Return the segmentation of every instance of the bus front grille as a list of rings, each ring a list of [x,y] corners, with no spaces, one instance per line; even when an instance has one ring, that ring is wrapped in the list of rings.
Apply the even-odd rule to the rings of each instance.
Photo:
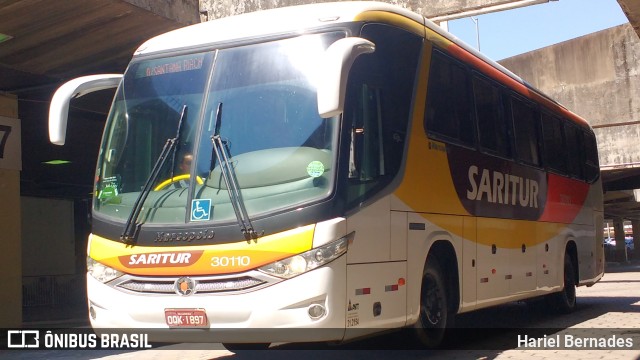
[[[255,289],[269,284],[269,279],[244,275],[246,276],[228,277],[192,277],[195,285],[193,294],[208,294],[238,292],[242,292]],[[111,286],[124,291],[142,294],[173,295],[177,294],[176,285],[177,278],[155,278],[126,276],[121,280]]]

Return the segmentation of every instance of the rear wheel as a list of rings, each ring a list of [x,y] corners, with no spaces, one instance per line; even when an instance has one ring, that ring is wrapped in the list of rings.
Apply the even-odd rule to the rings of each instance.
[[[437,348],[442,342],[445,335],[449,313],[448,314],[447,296],[445,284],[440,266],[436,259],[429,256],[423,275],[420,304],[420,313],[419,318],[414,327],[416,331],[416,336],[421,345],[428,348]]]
[[[564,313],[571,313],[577,308],[576,293],[576,286],[574,265],[569,254],[565,252],[564,263],[564,286],[561,292],[554,294],[554,302],[559,312]]]

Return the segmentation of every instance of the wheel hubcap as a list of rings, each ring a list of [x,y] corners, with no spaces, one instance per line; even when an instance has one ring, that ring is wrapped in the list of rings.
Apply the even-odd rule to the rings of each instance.
[[[435,286],[435,282],[429,278],[426,285],[426,292],[424,295],[424,309],[423,314],[428,323],[434,326],[441,322],[442,316],[442,307],[439,289]]]

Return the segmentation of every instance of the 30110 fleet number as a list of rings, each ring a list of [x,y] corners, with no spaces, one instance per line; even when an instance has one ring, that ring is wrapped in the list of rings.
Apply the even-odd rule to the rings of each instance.
[[[210,263],[212,267],[235,267],[240,266],[244,267],[249,266],[251,262],[251,258],[248,256],[216,256],[211,258],[211,263]]]

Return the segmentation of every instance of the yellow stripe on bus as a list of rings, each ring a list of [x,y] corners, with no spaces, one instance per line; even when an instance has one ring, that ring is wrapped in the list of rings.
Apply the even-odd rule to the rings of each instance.
[[[469,225],[463,225],[459,216],[455,216],[436,214],[419,214],[430,223],[452,235],[471,241],[475,242],[479,245],[484,245],[489,246],[494,245],[498,248],[509,249],[516,249],[521,248],[523,244],[527,247],[531,247],[556,240],[567,228],[567,224],[519,220],[492,218],[470,217],[463,217],[472,221]]]
[[[235,273],[250,270],[284,258],[310,250],[312,246],[315,225],[309,225],[280,233],[262,237],[255,242],[243,241],[217,245],[152,247],[146,246],[130,246],[118,241],[114,241],[95,235],[90,236],[89,256],[95,260],[120,271],[136,275],[169,275],[173,276],[192,275],[206,275]]]
[[[423,37],[425,33],[425,28],[422,24],[404,16],[386,11],[374,10],[376,11],[366,11],[361,13],[354,17],[354,21],[377,22],[394,25],[412,32]]]

